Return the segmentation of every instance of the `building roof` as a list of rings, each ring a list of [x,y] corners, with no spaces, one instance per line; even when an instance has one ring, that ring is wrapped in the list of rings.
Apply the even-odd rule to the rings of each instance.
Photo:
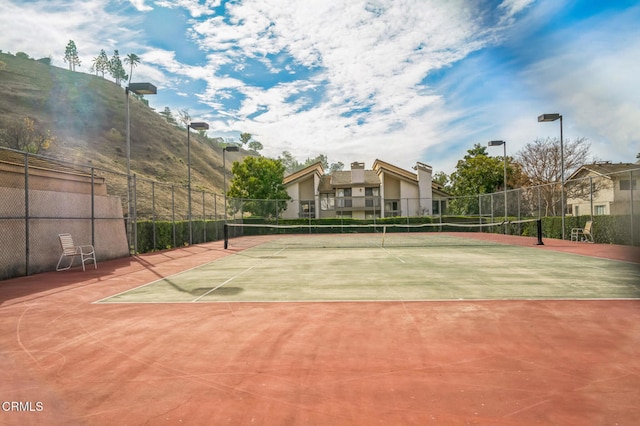
[[[353,185],[375,186],[379,186],[381,182],[376,172],[372,170],[364,170],[364,182],[352,183],[352,171],[338,171],[334,172],[331,176],[331,185],[335,187],[349,187]]]
[[[376,159],[372,167],[375,172],[379,175],[382,171],[389,172],[403,179],[414,182],[417,182],[418,179],[417,174],[408,171],[399,167],[393,165],[382,160]]]
[[[598,163],[588,164],[582,166],[575,171],[567,180],[574,179],[590,174],[590,173],[602,176],[606,176],[617,173],[633,170],[640,170],[640,164],[634,163],[621,163],[599,162]]]
[[[311,174],[315,173],[320,176],[324,176],[324,169],[321,162],[317,162],[313,164],[304,168],[284,177],[283,182],[286,185],[290,184],[297,180],[304,178]]]

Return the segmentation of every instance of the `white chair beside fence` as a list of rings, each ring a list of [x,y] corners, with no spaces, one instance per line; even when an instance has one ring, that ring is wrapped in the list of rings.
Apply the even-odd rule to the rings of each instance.
[[[94,268],[97,269],[97,265],[96,261],[94,245],[75,245],[71,234],[65,233],[63,234],[59,234],[59,239],[62,250],[62,253],[57,264],[56,271],[69,270],[73,265],[74,260],[77,256],[80,258],[83,270],[85,272],[85,262],[94,262]],[[68,266],[61,267],[61,264],[65,258],[71,258]]]
[[[572,228],[571,233],[571,241],[581,241],[594,243],[594,240],[592,232],[593,222],[591,221],[587,221],[584,228]]]

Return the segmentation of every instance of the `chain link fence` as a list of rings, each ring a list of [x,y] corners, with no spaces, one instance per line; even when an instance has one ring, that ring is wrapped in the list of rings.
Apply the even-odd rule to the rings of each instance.
[[[0,246],[0,279],[54,270],[61,252],[58,233],[71,233],[76,244],[92,244],[96,249],[98,262],[131,254],[194,244],[222,239],[224,216],[224,196],[200,189],[191,191],[191,210],[189,210],[189,192],[186,186],[138,178],[135,174],[130,177],[130,191],[126,174],[111,170],[73,163],[0,147]]]
[[[344,219],[363,219],[374,223],[379,218],[402,217],[408,225],[415,217],[427,217],[443,223],[461,216],[475,219],[477,223],[516,222],[531,219],[546,219],[545,237],[568,239],[572,228],[582,228],[588,220],[594,222],[594,231],[597,242],[640,246],[640,167],[631,167],[625,171],[571,179],[564,183],[564,210],[562,206],[562,194],[563,186],[560,182],[508,190],[500,192],[469,196],[436,198],[430,201],[432,211],[426,212],[424,206],[428,204],[424,199],[410,198],[384,199],[380,196],[319,198],[295,200],[275,200],[229,199],[229,218],[238,221],[251,217],[258,218],[276,223],[284,219],[304,219],[311,225],[314,220],[331,218]],[[517,233],[522,230],[517,224],[511,231]]]
[[[331,217],[376,220],[383,217],[411,218],[427,216],[443,223],[453,216],[475,217],[478,222],[514,221],[536,218],[555,219],[563,216],[564,235],[569,235],[571,227],[583,227],[586,220],[593,220],[596,241],[640,246],[640,166],[614,173],[568,180],[564,186],[564,211],[562,205],[562,184],[554,183],[466,197],[449,197],[431,200],[432,210],[425,211],[425,200],[406,198],[386,200],[378,196],[336,198],[330,202],[318,198],[306,200],[265,200],[227,199],[222,195],[200,189],[192,189],[190,198],[187,186],[130,176],[130,191],[127,176],[117,171],[71,163],[0,147],[0,245],[0,280],[54,269],[60,252],[58,233],[71,233],[78,244],[94,244],[99,261],[131,254],[221,240],[225,219],[239,222],[251,216],[277,222],[286,218],[313,220]],[[559,226],[547,226],[545,237],[562,238]]]

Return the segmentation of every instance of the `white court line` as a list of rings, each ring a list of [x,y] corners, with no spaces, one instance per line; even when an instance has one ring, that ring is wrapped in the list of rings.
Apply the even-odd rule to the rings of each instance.
[[[236,278],[252,270],[257,267],[261,263],[267,259],[261,258],[257,263],[250,267],[233,276],[200,296],[190,302],[193,303],[198,301],[202,298],[222,287]],[[274,254],[277,255],[286,249],[282,248]]]
[[[493,299],[487,298],[478,299],[462,298],[440,299],[345,299],[341,300],[337,299],[324,299],[306,300],[302,299],[282,300],[244,300],[208,301],[199,303],[226,304],[253,304],[257,303],[264,304],[278,304],[297,303],[295,304],[332,303],[340,304],[347,303],[425,303],[458,302],[532,302],[547,301],[551,302],[555,301],[588,302],[592,301],[596,302],[611,301],[630,301],[635,302],[640,301],[640,298],[497,298]],[[120,304],[124,305],[139,304],[192,304],[193,301],[117,301],[113,302],[102,302],[105,304]]]
[[[144,287],[149,286],[161,281],[166,280],[183,273],[197,269],[201,267],[220,260],[223,258],[218,258],[206,263],[189,268],[182,271],[177,272],[170,275],[153,280],[153,281],[136,286],[127,290],[122,291],[110,296],[103,298],[92,303],[98,304],[99,303],[103,303],[107,300]],[[138,272],[150,269],[146,267],[142,269],[129,274],[127,275],[132,275]],[[154,273],[158,274],[155,270]]]
[[[384,247],[382,246],[378,246],[383,250],[390,256],[394,257],[400,261],[402,263],[406,263],[403,259],[396,255],[392,253]]]

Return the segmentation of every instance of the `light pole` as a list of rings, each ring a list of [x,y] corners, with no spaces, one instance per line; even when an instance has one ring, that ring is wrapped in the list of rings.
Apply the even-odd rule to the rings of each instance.
[[[190,128],[197,131],[210,129],[208,123],[202,122],[192,122],[187,125],[187,138],[188,160],[188,211],[189,233],[189,244],[192,245],[192,217],[191,194],[191,172],[190,149]]]
[[[130,163],[130,149],[131,145],[130,136],[130,114],[129,93],[130,91],[139,95],[157,94],[157,89],[152,83],[130,83],[126,88],[125,86],[126,108],[126,157],[127,179],[127,208],[128,212],[127,221],[127,235],[129,243],[129,250],[131,254],[131,246],[133,243],[134,249],[134,255],[137,251],[137,242],[135,236],[135,231],[132,236],[132,205],[131,201],[132,197],[131,172]],[[134,228],[136,225],[134,222],[133,224]]]
[[[508,211],[507,208],[507,166],[506,145],[506,141],[500,140],[493,141],[489,141],[487,146],[498,146],[502,145],[504,150],[504,157],[503,155],[504,163],[504,172],[503,176],[504,194],[504,218],[505,224],[504,233],[507,234]]]
[[[561,234],[564,241],[565,237],[565,185],[564,160],[563,137],[563,118],[561,114],[557,113],[553,113],[549,114],[543,114],[538,117],[538,122],[552,122],[560,119],[560,153],[561,161],[560,159],[561,167],[561,224],[562,230]]]
[[[225,152],[239,152],[239,147],[234,145],[230,145],[223,148],[223,172],[224,182],[223,186],[224,194],[224,218],[226,223],[227,217],[227,197],[226,176],[226,159]]]

